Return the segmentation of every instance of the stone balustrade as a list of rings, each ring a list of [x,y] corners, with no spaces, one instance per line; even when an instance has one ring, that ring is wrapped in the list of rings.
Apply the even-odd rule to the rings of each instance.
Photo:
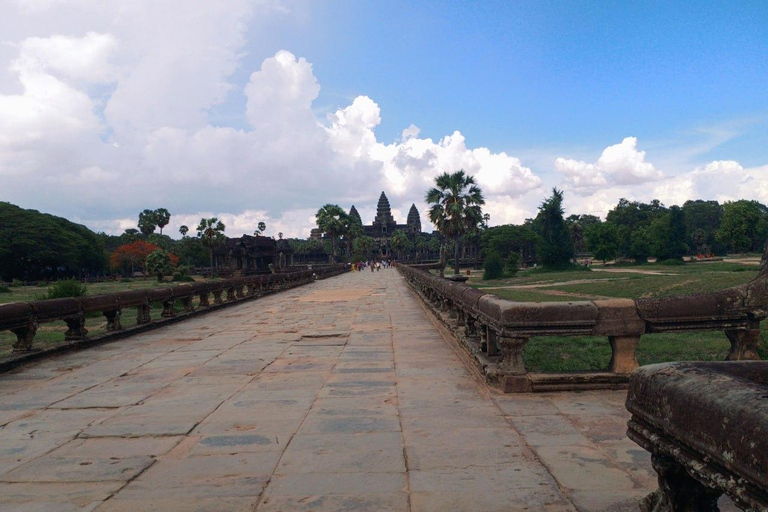
[[[756,348],[759,338],[759,324],[768,314],[768,278],[765,273],[747,284],[711,293],[665,298],[629,299],[533,303],[511,301],[429,273],[431,266],[401,265],[397,268],[426,303],[461,342],[484,373],[488,382],[510,392],[626,387],[629,374],[638,367],[636,350],[644,333],[723,330],[732,345],[727,360],[759,360]],[[606,336],[612,350],[609,368],[603,372],[581,372],[550,374],[534,374],[527,372],[522,356],[523,349],[532,336],[578,336],[582,335]]]
[[[768,510],[768,441],[765,434],[768,430],[768,362],[685,362],[650,365],[640,368],[631,376],[626,406],[632,416],[628,424],[628,436],[652,454],[652,464],[658,475],[659,489],[641,501],[640,511],[647,512],[717,511],[719,497],[725,493],[741,509],[755,512]]]
[[[190,315],[198,311],[254,298],[311,282],[316,278],[330,277],[347,271],[344,265],[327,265],[305,270],[273,274],[234,278],[217,281],[201,282],[143,290],[135,290],[101,295],[12,303],[0,305],[0,331],[8,330],[15,334],[14,352],[35,352],[34,339],[39,326],[44,323],[63,321],[68,326],[64,336],[65,341],[84,341],[88,336],[85,320],[88,314],[101,313],[106,320],[106,328],[109,333],[131,329],[120,319],[124,310],[135,307],[137,313],[135,325],[162,324],[164,319]],[[160,318],[152,319],[152,313],[158,309]],[[158,303],[162,307],[153,309]]]

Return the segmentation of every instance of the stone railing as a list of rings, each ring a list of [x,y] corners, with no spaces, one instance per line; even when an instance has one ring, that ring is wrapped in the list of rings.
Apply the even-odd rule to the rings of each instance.
[[[650,365],[640,368],[631,376],[626,406],[633,416],[628,424],[628,436],[652,454],[652,464],[658,475],[659,489],[642,500],[640,508],[643,512],[718,511],[718,498],[725,493],[744,511],[768,511],[768,439],[765,434],[768,428],[768,362],[686,362]]]
[[[460,341],[484,373],[488,382],[500,387],[506,392],[626,387],[628,376],[638,366],[636,351],[642,335],[648,333],[717,330],[723,330],[732,345],[727,360],[759,360],[756,348],[759,338],[759,324],[768,314],[768,278],[764,264],[759,276],[748,284],[705,294],[663,298],[531,303],[511,301],[435,275],[422,267],[398,265],[398,269],[418,294]],[[608,371],[548,374],[533,374],[527,372],[522,355],[523,348],[532,336],[579,336],[584,335],[606,336],[612,350]]]
[[[143,290],[126,291],[111,294],[13,303],[0,305],[0,331],[8,330],[16,334],[16,342],[13,347],[15,352],[30,352],[35,350],[34,339],[40,323],[63,321],[68,326],[63,340],[72,342],[85,340],[89,334],[84,323],[88,314],[99,313],[105,317],[108,334],[129,329],[120,321],[124,309],[135,308],[137,312],[136,326],[146,329],[151,324],[161,324],[168,319],[188,316],[201,310],[212,309],[308,283],[317,278],[326,278],[345,272],[344,265],[328,265],[307,270],[285,273],[234,278],[217,281],[201,282]],[[152,319],[152,311],[159,311],[159,318]],[[163,307],[153,310],[152,304],[158,304]]]

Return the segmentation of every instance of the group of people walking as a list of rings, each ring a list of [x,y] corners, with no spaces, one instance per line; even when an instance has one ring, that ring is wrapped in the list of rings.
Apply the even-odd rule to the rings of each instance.
[[[379,271],[383,268],[390,268],[396,266],[396,261],[389,259],[378,261],[359,261],[355,263],[347,263],[348,267],[353,271],[362,271],[370,267],[371,272]]]

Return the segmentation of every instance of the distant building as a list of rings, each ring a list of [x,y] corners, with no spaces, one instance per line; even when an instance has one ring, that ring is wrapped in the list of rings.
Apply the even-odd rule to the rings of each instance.
[[[388,257],[393,253],[390,244],[390,239],[397,231],[403,231],[411,241],[415,241],[419,236],[428,241],[434,238],[440,238],[439,233],[423,233],[419,212],[415,204],[411,206],[405,224],[398,224],[392,215],[389,201],[383,190],[377,204],[377,213],[371,225],[364,225],[358,212],[354,205],[350,208],[349,215],[358,219],[363,227],[364,234],[373,238],[377,241],[376,255],[382,257]],[[421,256],[425,258],[439,258],[439,251],[423,250]],[[412,257],[415,249],[410,252]]]
[[[227,238],[224,242],[213,249],[214,264],[222,275],[230,274],[239,275],[258,273],[270,273],[269,264],[279,265],[278,242],[271,237],[243,235],[239,238]]]

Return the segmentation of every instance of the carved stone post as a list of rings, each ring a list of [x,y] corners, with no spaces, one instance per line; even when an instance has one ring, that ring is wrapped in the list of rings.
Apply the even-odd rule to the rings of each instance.
[[[151,313],[150,315],[151,307],[149,304],[145,304],[137,306],[137,325],[145,324],[151,322]]]
[[[13,345],[13,352],[24,352],[33,351],[33,340],[38,327],[37,323],[31,323],[23,327],[15,328],[10,331],[17,336],[17,340]]]
[[[466,337],[476,343],[479,343],[480,339],[480,335],[479,331],[477,327],[476,319],[470,315],[466,315],[466,321],[465,328],[464,332]]]
[[[759,322],[754,321],[750,321],[750,329],[746,330],[726,330],[725,333],[731,344],[730,352],[725,359],[729,361],[750,360],[761,360],[756,350],[758,344],[760,340]]]
[[[233,287],[228,287],[226,290],[226,300],[229,301],[233,301],[236,299],[235,294],[235,288]]]
[[[256,283],[248,283],[247,286],[247,295],[250,296],[255,296],[257,292],[257,288],[255,284]]]
[[[85,338],[88,331],[85,327],[85,316],[81,314],[74,317],[66,318],[63,320],[66,322],[68,329],[65,333],[65,340],[69,341],[74,340],[81,340]]]
[[[612,351],[611,359],[609,365],[609,369],[612,373],[621,374],[631,374],[639,365],[636,356],[636,351],[641,337],[639,336],[609,336],[609,341]]]
[[[172,317],[176,315],[174,308],[175,299],[170,299],[162,302],[163,309],[161,313],[161,317]]]
[[[486,347],[485,351],[488,356],[495,356],[499,354],[499,350],[497,342],[497,333],[489,326],[485,326],[485,337]]]
[[[522,356],[522,352],[525,345],[529,340],[529,338],[523,337],[516,337],[498,336],[497,341],[500,348],[502,359],[498,367],[506,374],[515,375],[521,375],[527,373]]]
[[[214,304],[221,304],[223,303],[222,296],[222,290],[215,290],[214,292],[213,290],[214,300]]]
[[[185,297],[181,298],[182,310],[185,312],[190,312],[194,311],[195,308],[193,304],[193,296],[187,296],[189,297]]]
[[[203,292],[199,294],[199,307],[201,308],[210,306],[209,297],[210,296],[209,292]]]
[[[465,327],[467,323],[467,316],[464,310],[460,308],[456,307],[458,308],[455,308],[456,316],[455,315],[456,321],[456,326],[459,327]]]
[[[640,512],[719,512],[717,501],[722,494],[721,490],[708,487],[689,475],[683,466],[677,463],[673,458],[659,454],[652,454],[652,466],[658,475],[659,489],[642,500],[640,504]]]
[[[107,323],[106,330],[109,331],[118,331],[123,329],[120,319],[122,311],[119,308],[114,310],[107,310],[102,312],[106,319]]]
[[[235,290],[236,294],[237,299],[241,299],[245,297],[244,290],[244,285],[240,284],[242,285],[238,285]]]

